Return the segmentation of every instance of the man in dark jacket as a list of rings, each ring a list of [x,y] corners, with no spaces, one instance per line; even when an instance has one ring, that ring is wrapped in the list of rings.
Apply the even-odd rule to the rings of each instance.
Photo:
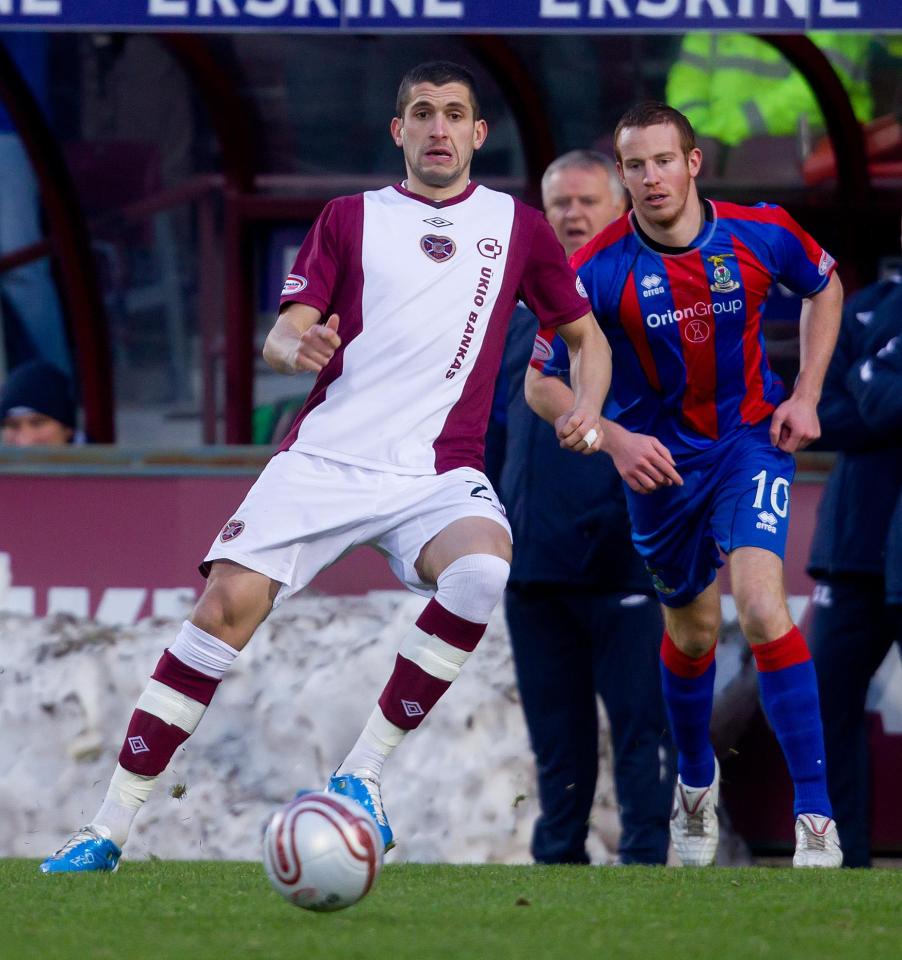
[[[609,717],[614,757],[614,775],[622,829],[618,853],[621,863],[661,864],[666,862],[675,765],[660,687],[658,654],[662,625],[649,577],[633,548],[620,478],[608,457],[573,458],[560,448],[553,429],[528,409],[523,390],[524,374],[531,354],[537,321],[522,305],[512,320],[503,362],[508,394],[499,397],[507,422],[500,490],[514,534],[514,554],[505,605],[522,702],[537,764],[541,813],[535,825],[532,847],[533,858],[542,863],[589,863],[586,842],[598,771],[598,695]],[[623,211],[624,197],[611,161],[592,151],[573,151],[552,163],[543,177],[543,201],[547,217],[569,256]]]
[[[826,379],[818,411],[822,429],[820,448],[840,451],[822,498],[808,571],[817,581],[813,600],[812,651],[818,677],[825,739],[828,784],[847,867],[870,866],[869,763],[864,715],[868,684],[894,642],[902,643],[899,605],[902,599],[902,347],[902,278],[896,277],[873,284],[852,297],[845,307],[839,339]]]

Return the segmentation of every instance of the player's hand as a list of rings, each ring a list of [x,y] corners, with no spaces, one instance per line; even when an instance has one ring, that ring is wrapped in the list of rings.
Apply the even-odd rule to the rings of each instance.
[[[793,453],[806,447],[821,435],[816,403],[803,397],[792,395],[775,410],[772,416],[770,427],[770,440],[772,445],[788,453]]]
[[[663,487],[682,486],[683,482],[682,478],[676,469],[675,460],[667,447],[653,436],[631,432],[617,426],[616,435],[609,434],[609,441],[606,448],[611,457],[618,472],[630,489],[637,493],[644,494],[650,493]]]
[[[562,448],[587,455],[594,454],[601,449],[603,438],[603,433],[598,413],[576,408],[571,411],[562,415],[555,420],[554,427]]]
[[[337,314],[332,314],[324,324],[315,324],[301,334],[292,361],[293,368],[297,371],[306,371],[319,372],[329,361],[340,346],[342,341],[337,332],[340,318]]]

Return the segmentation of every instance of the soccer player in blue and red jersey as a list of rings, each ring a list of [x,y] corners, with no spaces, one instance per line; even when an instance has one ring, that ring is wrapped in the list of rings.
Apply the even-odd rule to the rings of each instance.
[[[603,445],[625,482],[635,544],[650,571],[666,617],[660,662],[664,694],[679,755],[679,775],[670,830],[683,864],[712,864],[717,844],[718,767],[708,733],[713,698],[715,645],[720,624],[720,598],[715,575],[727,554],[740,624],[755,656],[763,705],[783,750],[795,786],[796,866],[840,866],[842,857],[826,787],[823,738],[815,674],[806,642],[788,613],[782,574],[795,452],[819,437],[817,402],[839,327],[842,292],[833,259],[781,208],[763,204],[750,207],[701,199],[695,182],[702,160],[691,125],[681,113],[661,103],[644,103],[625,113],[614,134],[619,173],[632,199],[633,210],[612,224],[571,258],[614,353],[612,389],[605,412]],[[777,281],[807,299],[801,321],[801,369],[790,395],[768,365],[761,328],[762,305]],[[553,340],[553,331],[540,331],[527,381],[527,397],[534,410],[553,423],[573,407],[569,388],[557,375],[566,364],[564,347]]]

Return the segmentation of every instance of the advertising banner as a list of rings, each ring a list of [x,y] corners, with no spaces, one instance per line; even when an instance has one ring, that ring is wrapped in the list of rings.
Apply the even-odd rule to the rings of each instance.
[[[340,33],[359,32],[580,32],[679,32],[706,30],[797,33],[814,30],[902,31],[902,4],[885,0],[0,0],[0,29],[36,27],[75,30],[147,30],[232,31],[244,29]]]

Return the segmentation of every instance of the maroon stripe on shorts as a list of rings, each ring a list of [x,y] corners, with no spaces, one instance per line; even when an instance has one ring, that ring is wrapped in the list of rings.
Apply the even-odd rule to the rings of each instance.
[[[487,624],[469,621],[450,612],[433,598],[429,602],[415,623],[423,632],[436,637],[459,649],[472,653],[485,631]]]
[[[209,705],[220,681],[196,670],[186,664],[170,653],[169,649],[165,650],[152,675],[153,679],[188,697],[205,705]]]
[[[133,713],[119,757],[119,764],[131,773],[143,776],[157,776],[165,769],[177,748],[188,738],[189,734],[178,726],[167,723],[158,717],[137,708]]]
[[[387,720],[405,730],[415,729],[449,687],[450,682],[439,679],[428,674],[413,662],[398,653],[394,670],[379,700],[379,706]]]

